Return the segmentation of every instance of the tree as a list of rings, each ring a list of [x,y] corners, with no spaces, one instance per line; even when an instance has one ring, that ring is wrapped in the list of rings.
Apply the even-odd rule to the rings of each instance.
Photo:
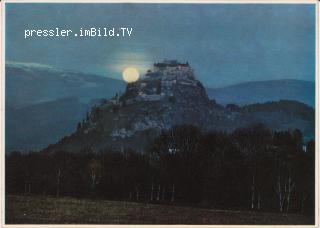
[[[238,130],[235,132],[234,136],[237,141],[237,145],[242,154],[246,157],[246,161],[250,171],[249,179],[251,183],[250,184],[250,205],[251,209],[261,209],[262,190],[264,179],[263,175],[264,173],[260,166],[264,163],[264,155],[268,153],[268,151],[271,140],[271,134],[269,130],[265,128],[262,124],[258,124],[252,127]]]
[[[201,131],[196,127],[189,125],[182,125],[171,128],[167,131],[162,132],[155,140],[151,148],[153,155],[156,160],[158,169],[160,173],[159,182],[160,189],[164,189],[164,186],[171,186],[171,199],[175,199],[175,196],[178,192],[189,201],[196,201],[196,199],[201,198],[200,193],[201,186],[198,182],[200,173],[196,171],[199,169],[199,161],[198,163],[201,135]]]
[[[91,188],[94,190],[95,190],[96,186],[97,185],[99,184],[102,176],[102,167],[101,162],[94,158],[90,160],[88,164],[88,168],[90,183]]]

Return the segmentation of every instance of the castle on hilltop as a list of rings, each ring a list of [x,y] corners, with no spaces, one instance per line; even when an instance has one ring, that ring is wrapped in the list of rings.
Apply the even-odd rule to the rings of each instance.
[[[167,69],[171,68],[172,69],[177,68],[181,69],[182,68],[190,68],[188,62],[184,63],[180,63],[176,60],[165,60],[161,63],[154,63],[155,70],[156,69],[158,70],[163,69]]]
[[[188,62],[185,63],[181,63],[176,60],[164,60],[163,62],[155,63],[153,64],[153,68],[152,70],[148,70],[145,76],[148,77],[159,77],[172,78],[173,76],[178,77],[183,77],[183,76],[191,78],[189,79],[194,79],[193,70],[190,66]]]
[[[157,101],[172,97],[174,96],[174,91],[177,86],[196,86],[197,82],[195,79],[194,73],[188,62],[184,63],[181,63],[176,60],[164,60],[163,62],[153,63],[153,69],[148,70],[144,78],[128,86],[127,91],[132,94],[136,94],[134,98],[129,100],[129,104],[135,101]]]

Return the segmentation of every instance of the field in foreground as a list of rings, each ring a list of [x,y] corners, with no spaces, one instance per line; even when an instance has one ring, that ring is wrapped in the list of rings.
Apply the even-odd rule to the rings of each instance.
[[[220,210],[195,208],[141,203],[118,201],[92,200],[86,199],[44,197],[36,196],[7,195],[6,200],[6,209],[5,214],[6,220],[6,224],[235,224],[310,224],[315,224],[312,217],[296,214],[282,214],[261,212]]]

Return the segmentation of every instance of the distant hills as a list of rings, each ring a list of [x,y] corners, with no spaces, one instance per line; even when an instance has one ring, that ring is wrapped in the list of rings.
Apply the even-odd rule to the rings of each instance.
[[[55,101],[45,102],[18,109],[13,109],[9,107],[6,108],[6,151],[19,150],[39,150],[51,143],[58,141],[62,136],[67,135],[74,131],[79,120],[82,119],[90,108],[88,104],[82,103],[75,98],[63,98]]]
[[[209,97],[216,100],[216,102],[224,105],[232,103],[240,105],[244,105],[256,103],[262,103],[270,101],[278,101],[282,99],[289,100],[295,100],[309,105],[315,107],[315,82],[287,79],[283,80],[258,81],[256,82],[247,82],[221,88],[213,89],[207,88],[207,92]]]
[[[76,72],[66,71],[47,66],[35,64],[17,63],[6,64],[6,104],[7,105],[13,108],[19,108],[38,103],[52,101],[63,98],[70,97],[75,97],[79,99],[79,101],[86,103],[93,99],[100,98],[109,98],[115,95],[116,92],[123,91],[125,87],[125,83],[122,81],[100,76]]]
[[[55,142],[63,136],[70,134],[75,130],[77,123],[83,119],[86,113],[97,99],[102,98],[109,98],[125,88],[125,83],[122,81],[100,76],[61,70],[48,66],[36,64],[16,63],[8,63],[6,69],[6,151],[40,149],[51,143]]]
[[[75,131],[78,123],[82,121],[93,105],[98,103],[101,98],[109,99],[114,96],[117,92],[124,91],[126,85],[122,81],[100,76],[56,69],[52,67],[37,64],[15,63],[6,63],[6,153],[15,150],[23,150],[41,149],[50,144],[55,143],[63,137],[69,135]],[[268,101],[289,100],[295,100],[309,105],[314,107],[315,92],[314,83],[312,82],[293,80],[281,80],[277,81],[253,82],[244,83],[217,89],[205,88],[210,99],[214,99],[217,103],[225,105],[231,103],[242,105],[257,103],[263,103]],[[260,118],[259,112],[251,110],[256,119]],[[312,133],[312,128],[308,127],[304,130]],[[303,121],[297,124],[305,126]],[[221,110],[217,107],[216,111],[221,113]],[[297,105],[292,107],[304,107]],[[269,121],[273,121],[272,117]],[[236,113],[231,116],[239,114]]]

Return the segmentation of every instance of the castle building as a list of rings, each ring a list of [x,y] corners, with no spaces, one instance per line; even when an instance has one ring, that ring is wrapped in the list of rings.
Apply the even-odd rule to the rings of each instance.
[[[181,63],[176,60],[164,60],[163,62],[153,63],[153,69],[147,71],[144,79],[139,81],[135,83],[129,88],[132,92],[136,94],[134,100],[139,101],[157,101],[165,99],[173,96],[174,89],[178,84],[190,86],[195,86],[196,82],[193,71],[188,62],[184,63]]]
[[[146,77],[161,77],[169,75],[182,76],[192,76],[193,74],[193,69],[190,67],[188,62],[184,63],[181,63],[176,60],[165,60],[162,62],[154,63],[153,68],[153,70],[148,70],[146,74]]]

